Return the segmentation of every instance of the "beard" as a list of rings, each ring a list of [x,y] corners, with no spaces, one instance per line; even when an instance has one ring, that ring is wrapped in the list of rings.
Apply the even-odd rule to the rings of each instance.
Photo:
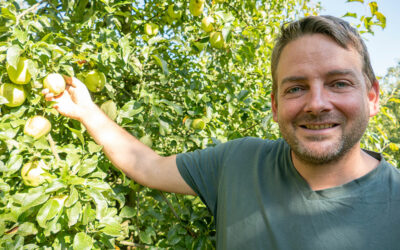
[[[295,155],[299,160],[312,165],[321,165],[331,163],[340,159],[346,155],[361,139],[367,127],[369,118],[365,111],[353,119],[353,124],[346,128],[345,126],[348,120],[343,117],[332,117],[332,115],[321,115],[319,116],[308,114],[303,115],[290,124],[288,125],[279,124],[282,136],[286,141]],[[327,146],[323,144],[327,138],[324,136],[311,136],[304,138],[308,141],[312,141],[314,143],[321,143],[321,148],[318,150],[306,146],[305,141],[300,140],[295,133],[299,123],[315,123],[327,121],[333,121],[339,121],[342,131],[341,135]]]

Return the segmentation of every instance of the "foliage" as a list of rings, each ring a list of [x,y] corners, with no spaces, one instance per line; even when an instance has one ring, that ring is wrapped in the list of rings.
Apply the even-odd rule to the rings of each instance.
[[[380,110],[379,114],[370,120],[369,128],[364,137],[363,143],[366,148],[382,153],[387,160],[395,166],[400,167],[400,132],[399,128],[400,116],[400,62],[397,66],[389,68],[387,74],[381,80],[381,91]]]
[[[103,72],[107,79],[104,89],[92,94],[93,100],[105,110],[120,125],[164,156],[197,149],[245,136],[255,136],[273,140],[279,136],[276,124],[272,122],[269,97],[271,85],[269,60],[273,41],[282,23],[304,15],[316,14],[319,8],[306,0],[224,1],[205,1],[204,13],[194,17],[189,10],[189,1],[151,0],[145,1],[121,0],[29,0],[20,5],[16,1],[0,0],[0,84],[11,83],[6,68],[7,63],[15,67],[20,57],[28,58],[28,70],[33,79],[23,87],[29,95],[23,105],[11,108],[1,104],[0,132],[0,249],[34,249],[38,248],[71,249],[106,249],[134,247],[185,249],[214,249],[215,232],[213,219],[199,198],[163,193],[145,188],[128,179],[113,167],[78,122],[61,116],[42,98],[43,78],[51,72],[81,77],[91,70]],[[35,115],[45,116],[52,124],[50,135],[36,140],[23,133],[25,122]],[[22,165],[39,161],[46,176],[37,187],[26,185],[21,176]],[[201,19],[209,15],[215,19],[214,29],[223,33],[224,45],[219,49],[211,47],[209,42],[210,34],[201,30]],[[159,30],[146,33],[144,29],[146,23],[158,24]],[[195,119],[203,119],[205,126],[191,126]],[[0,103],[7,103],[2,97]]]

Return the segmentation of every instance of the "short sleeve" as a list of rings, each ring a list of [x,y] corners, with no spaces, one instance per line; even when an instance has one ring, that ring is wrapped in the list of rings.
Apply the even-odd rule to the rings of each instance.
[[[191,152],[187,153],[178,154],[176,162],[181,175],[186,182],[202,200],[214,216],[216,211],[218,184],[220,179],[220,175],[226,159],[231,152],[233,147],[242,139],[237,139],[226,143],[218,144],[217,146]]]

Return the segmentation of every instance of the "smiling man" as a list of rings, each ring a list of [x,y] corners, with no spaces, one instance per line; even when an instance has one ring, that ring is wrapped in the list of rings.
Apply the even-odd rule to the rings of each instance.
[[[216,219],[218,249],[386,249],[399,249],[400,225],[400,172],[384,160],[380,154],[360,149],[360,140],[367,126],[369,118],[379,111],[379,85],[372,70],[367,50],[357,31],[343,20],[328,16],[311,16],[283,26],[272,55],[272,75],[273,79],[272,108],[274,119],[278,122],[283,138],[273,141],[256,138],[242,138],[202,150],[165,157],[158,155],[112,121],[93,103],[85,86],[75,78],[67,78],[69,86],[61,96],[55,97],[45,91],[47,100],[56,101],[55,108],[62,114],[82,122],[113,164],[134,180],[146,186],[170,192],[199,195]]]

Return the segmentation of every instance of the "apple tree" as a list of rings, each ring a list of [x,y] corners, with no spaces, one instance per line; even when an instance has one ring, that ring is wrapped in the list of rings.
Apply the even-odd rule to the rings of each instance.
[[[79,122],[60,116],[40,94],[44,86],[51,86],[58,93],[63,86],[52,73],[74,76],[82,80],[91,92],[92,98],[110,118],[160,154],[166,155],[195,150],[245,136],[255,136],[273,140],[280,135],[277,126],[272,120],[269,95],[271,90],[270,65],[269,59],[274,40],[281,24],[298,17],[317,14],[320,7],[307,0],[230,1],[222,0],[147,0],[143,1],[123,0],[35,0],[20,1],[0,0],[0,249],[35,249],[39,248],[72,249],[164,248],[181,249],[213,249],[215,238],[214,220],[198,197],[169,194],[142,187],[114,168],[101,152],[102,148],[93,141]],[[376,9],[361,23],[362,27],[381,24],[382,19]]]

